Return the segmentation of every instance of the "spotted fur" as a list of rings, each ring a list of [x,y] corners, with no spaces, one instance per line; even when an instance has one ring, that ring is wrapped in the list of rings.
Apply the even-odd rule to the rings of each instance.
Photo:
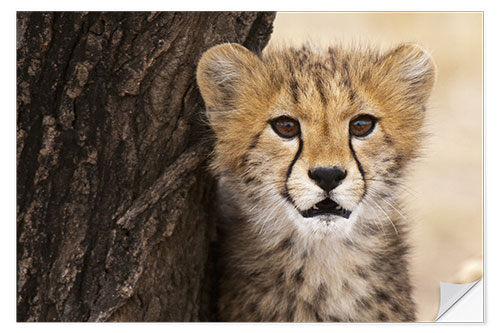
[[[410,161],[418,155],[426,104],[434,82],[435,68],[429,54],[417,46],[404,44],[385,52],[364,48],[332,47],[326,50],[313,51],[310,47],[271,49],[260,57],[237,44],[223,44],[208,50],[199,61],[197,80],[207,108],[207,117],[215,133],[216,141],[212,169],[218,179],[219,205],[224,218],[220,225],[220,287],[219,314],[222,321],[415,321],[415,310],[408,267],[407,223],[399,203],[402,179]],[[340,185],[326,194],[308,175],[308,170],[318,167],[340,167],[348,172]],[[309,209],[327,195],[352,213],[348,218],[328,214],[306,218],[299,212]],[[287,116],[300,122],[300,135],[288,139],[278,136],[268,122],[280,116]],[[365,137],[355,137],[349,134],[349,122],[359,114],[370,114],[378,119],[373,132]]]

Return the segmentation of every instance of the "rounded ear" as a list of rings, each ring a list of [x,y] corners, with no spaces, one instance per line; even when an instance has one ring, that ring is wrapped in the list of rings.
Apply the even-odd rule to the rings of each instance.
[[[209,113],[212,109],[221,110],[230,108],[236,92],[239,86],[249,79],[252,72],[255,72],[262,63],[260,59],[243,46],[233,43],[226,43],[211,48],[203,54],[198,64],[197,71],[197,82]]]
[[[419,46],[414,44],[402,44],[386,53],[382,58],[382,71],[387,73],[385,83],[392,87],[395,93],[401,97],[409,99],[415,103],[425,103],[429,97],[436,80],[436,67],[430,54]]]

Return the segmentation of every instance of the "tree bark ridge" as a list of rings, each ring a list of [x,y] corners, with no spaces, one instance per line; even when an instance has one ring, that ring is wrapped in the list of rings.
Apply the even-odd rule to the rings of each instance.
[[[266,44],[272,30],[273,13],[237,12],[211,13],[110,13],[18,12],[17,19],[17,268],[18,286],[17,321],[179,321],[214,320],[210,290],[213,283],[213,269],[210,263],[210,243],[214,237],[214,182],[207,172],[206,161],[211,150],[210,130],[202,123],[203,106],[195,81],[196,64],[202,53],[211,46],[224,42],[238,42],[258,53]]]

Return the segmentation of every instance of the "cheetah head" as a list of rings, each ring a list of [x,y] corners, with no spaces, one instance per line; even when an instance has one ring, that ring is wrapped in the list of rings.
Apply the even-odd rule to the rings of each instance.
[[[414,45],[401,45],[384,53],[362,48],[345,49],[336,47],[317,53],[306,47],[299,49],[271,50],[259,57],[238,44],[223,44],[208,50],[202,57],[198,65],[197,79],[207,110],[207,117],[216,135],[215,156],[212,165],[215,174],[231,189],[230,200],[234,200],[259,222],[267,215],[268,220],[279,221],[285,216],[298,227],[306,230],[332,232],[349,231],[360,217],[383,218],[388,208],[395,205],[394,194],[409,161],[418,155],[426,102],[434,83],[435,67],[428,53]]]

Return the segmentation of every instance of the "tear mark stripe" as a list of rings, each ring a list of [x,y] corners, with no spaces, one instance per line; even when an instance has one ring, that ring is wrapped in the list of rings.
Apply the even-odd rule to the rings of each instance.
[[[302,152],[303,148],[303,142],[300,133],[298,137],[299,141],[299,146],[295,155],[291,163],[288,168],[286,175],[285,184],[285,188],[284,197],[289,201],[295,206],[295,204],[289,194],[288,185],[288,180],[292,172],[293,168],[294,165],[300,156]]]
[[[362,198],[365,196],[366,192],[366,181],[365,172],[362,165],[359,160],[353,147],[352,142],[352,135],[349,139],[349,147],[353,157],[355,160],[359,171],[362,177],[363,181],[363,193]]]

